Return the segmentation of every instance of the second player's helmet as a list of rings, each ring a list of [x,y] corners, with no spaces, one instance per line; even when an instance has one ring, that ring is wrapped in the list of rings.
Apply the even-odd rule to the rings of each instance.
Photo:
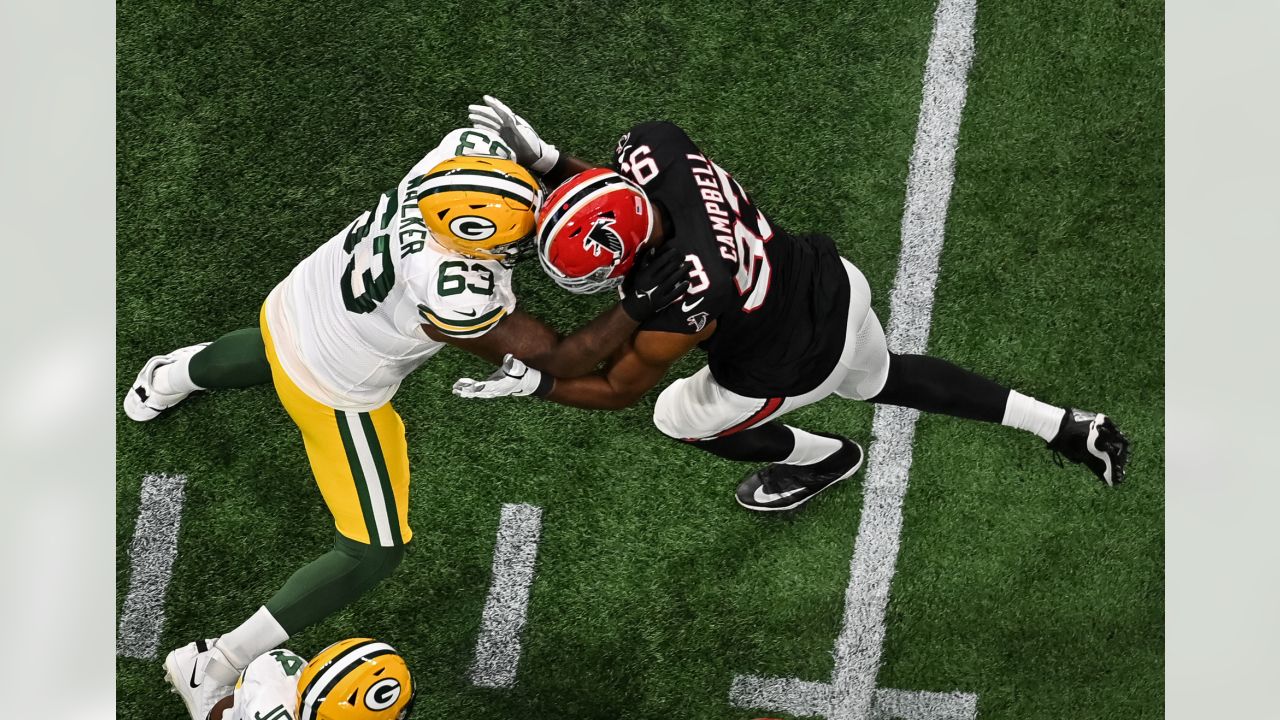
[[[558,285],[574,293],[593,293],[616,287],[633,265],[639,249],[648,241],[653,229],[655,214],[651,203],[639,188],[617,173],[604,168],[595,168],[575,175],[554,190],[543,205],[538,218],[537,249],[542,266]]]
[[[535,225],[535,212],[541,199],[541,189],[529,172],[513,161],[498,158],[458,156],[438,164],[425,175],[418,189],[418,206],[432,237],[445,248],[470,257],[494,260],[509,260],[515,256],[521,243],[531,238]]]
[[[299,680],[299,704],[296,715],[297,720],[405,720],[411,713],[414,699],[415,687],[405,661],[391,645],[366,638],[353,638],[338,642],[324,649],[307,664]]]

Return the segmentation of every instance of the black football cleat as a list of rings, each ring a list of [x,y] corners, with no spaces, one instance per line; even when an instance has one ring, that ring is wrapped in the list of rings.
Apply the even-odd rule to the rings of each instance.
[[[736,500],[743,507],[754,511],[767,512],[785,511],[795,509],[834,484],[853,475],[863,464],[864,452],[856,442],[842,437],[820,433],[840,440],[844,446],[831,456],[812,465],[770,464],[748,475],[739,485],[736,492]]]
[[[1068,408],[1061,422],[1057,435],[1046,446],[1057,455],[1072,462],[1084,465],[1108,486],[1114,486],[1123,482],[1129,455],[1129,441],[1109,417],[1099,414]]]

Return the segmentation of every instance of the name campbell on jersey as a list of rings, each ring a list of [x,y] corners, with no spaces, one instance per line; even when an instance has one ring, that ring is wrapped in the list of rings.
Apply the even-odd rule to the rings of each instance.
[[[364,413],[390,401],[403,379],[445,345],[428,337],[421,327],[426,322],[451,337],[475,337],[485,333],[516,307],[509,268],[498,260],[470,259],[444,249],[432,239],[418,204],[428,171],[448,159],[459,156],[512,158],[513,154],[494,133],[469,127],[452,131],[405,175],[395,188],[382,194],[374,205],[300,263],[269,294],[264,309],[282,368],[309,397],[340,410]]]
[[[619,140],[614,156],[614,169],[636,182],[671,225],[664,247],[679,253],[692,265],[691,282],[685,296],[640,325],[642,330],[687,334],[700,333],[714,320],[717,329],[699,346],[707,352],[710,371],[720,385],[746,397],[797,396],[815,388],[835,367],[843,346],[850,290],[849,281],[833,241],[825,236],[794,235],[770,220],[729,173],[708,158],[678,126],[669,122],[645,122],[634,127]]]

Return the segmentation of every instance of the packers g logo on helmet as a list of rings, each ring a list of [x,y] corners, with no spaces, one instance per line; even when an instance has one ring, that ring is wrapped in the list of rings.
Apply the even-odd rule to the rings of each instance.
[[[410,673],[404,660],[391,645],[366,638],[354,638],[338,642],[323,650],[307,664],[299,681],[299,703],[296,720],[406,720],[412,709],[415,690]]]
[[[458,156],[440,163],[427,173],[420,187],[418,204],[425,222],[435,240],[449,250],[472,257],[495,260],[509,259],[516,251],[517,244],[531,237],[536,223],[535,212],[541,200],[541,191],[537,182],[529,172],[513,161],[497,158]]]

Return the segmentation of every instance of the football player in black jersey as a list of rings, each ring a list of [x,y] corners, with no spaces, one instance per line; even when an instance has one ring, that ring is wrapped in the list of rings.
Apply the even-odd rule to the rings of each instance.
[[[486,96],[483,104],[470,106],[473,124],[499,132],[525,166],[541,170],[548,185],[560,183],[540,211],[537,244],[542,266],[558,284],[578,294],[615,288],[639,255],[677,253],[690,265],[690,284],[683,297],[644,322],[603,371],[575,378],[551,378],[511,357],[487,380],[460,379],[453,390],[464,398],[536,394],[559,403],[583,408],[616,409],[630,406],[662,380],[673,363],[697,346],[706,351],[708,364],[694,375],[674,381],[658,396],[653,421],[663,433],[724,458],[768,464],[745,477],[737,489],[737,502],[754,511],[792,510],[861,467],[865,453],[856,442],[835,434],[808,432],[779,422],[780,415],[832,395],[999,423],[1034,433],[1065,458],[1083,464],[1109,486],[1123,481],[1129,442],[1106,415],[1048,405],[938,358],[889,352],[880,321],[870,306],[870,289],[860,270],[839,255],[830,237],[789,234],[770,221],[729,174],[705,156],[680,128],[669,122],[642,122],[620,138],[611,169],[597,168],[542,141],[529,124],[496,99]]]

